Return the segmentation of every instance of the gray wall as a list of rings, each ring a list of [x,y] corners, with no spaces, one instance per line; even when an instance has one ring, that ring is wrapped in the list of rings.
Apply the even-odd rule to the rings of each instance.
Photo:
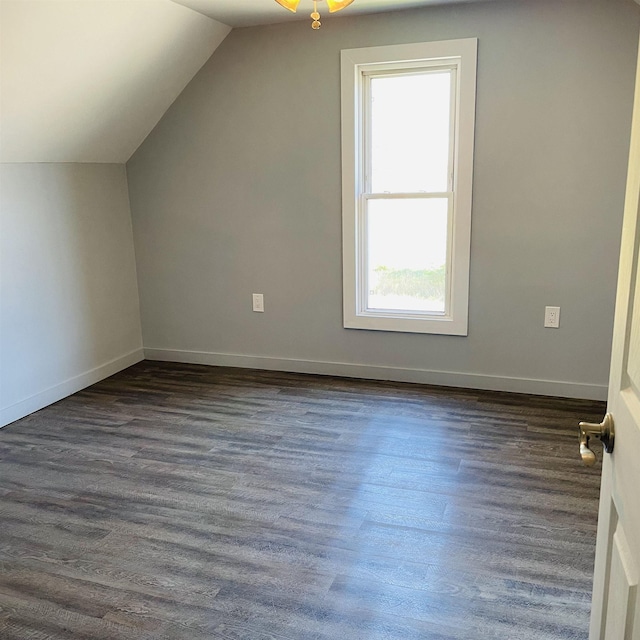
[[[631,0],[509,0],[364,16],[327,17],[320,32],[313,33],[306,22],[234,30],[194,79],[127,165],[137,258],[145,351],[152,358],[362,375],[564,395],[603,397],[607,380],[640,11]],[[478,36],[479,54],[469,337],[452,337],[346,330],[342,326],[341,282],[340,137],[339,50],[347,48]],[[544,305],[562,306],[561,329],[543,329]],[[251,292],[264,292],[266,314],[251,313]]]
[[[142,344],[132,231],[124,165],[74,164],[2,164],[0,172],[0,425],[10,422],[80,389],[142,358]]]

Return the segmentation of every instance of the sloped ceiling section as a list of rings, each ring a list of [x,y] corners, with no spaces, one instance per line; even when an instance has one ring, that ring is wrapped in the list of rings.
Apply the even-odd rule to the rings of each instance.
[[[0,0],[1,113],[0,162],[89,162],[122,163],[127,161],[176,98],[231,30],[229,26],[168,0]]]

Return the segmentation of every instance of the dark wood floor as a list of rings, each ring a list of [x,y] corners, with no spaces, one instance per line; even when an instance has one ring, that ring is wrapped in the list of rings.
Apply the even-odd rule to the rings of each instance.
[[[550,640],[587,638],[600,469],[580,466],[575,423],[580,419],[600,420],[605,408],[599,403],[287,374],[145,362],[0,430],[0,639],[49,638],[283,640]]]

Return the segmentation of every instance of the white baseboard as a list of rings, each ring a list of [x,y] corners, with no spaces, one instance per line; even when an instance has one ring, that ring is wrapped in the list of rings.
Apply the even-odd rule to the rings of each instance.
[[[510,392],[561,397],[600,400],[607,400],[607,386],[563,381],[506,377],[482,374],[476,374],[420,369],[391,367],[337,362],[317,361],[194,351],[151,348],[144,348],[145,359],[151,360],[281,371],[381,380]]]
[[[150,360],[292,372],[380,380],[417,383],[435,385],[584,399],[607,400],[607,385],[600,385],[552,380],[520,378],[420,369],[391,367],[340,362],[318,361],[181,350],[146,348],[135,350],[14,404],[0,409],[0,428],[26,416],[104,379],[146,358]]]
[[[26,416],[64,398],[104,379],[144,359],[143,349],[140,348],[67,380],[7,407],[0,409],[0,428]]]

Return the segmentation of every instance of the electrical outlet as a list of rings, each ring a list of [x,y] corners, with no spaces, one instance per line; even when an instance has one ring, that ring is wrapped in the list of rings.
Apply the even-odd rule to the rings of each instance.
[[[560,307],[554,306],[545,306],[545,317],[544,328],[559,328],[560,324]]]
[[[253,309],[254,312],[264,312],[264,299],[263,294],[254,293],[253,295],[252,293]]]

